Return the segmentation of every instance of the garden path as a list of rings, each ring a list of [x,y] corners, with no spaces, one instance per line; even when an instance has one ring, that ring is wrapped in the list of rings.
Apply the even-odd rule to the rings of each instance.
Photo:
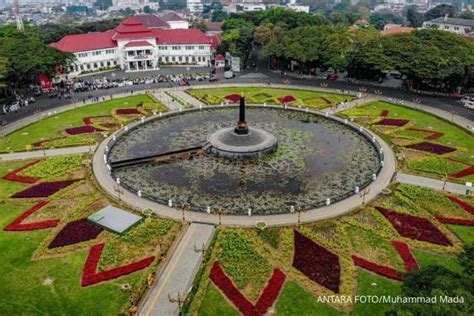
[[[191,289],[193,281],[203,259],[203,253],[211,241],[215,231],[215,226],[207,224],[197,223],[191,223],[179,242],[177,247],[165,265],[151,290],[148,291],[140,307],[138,314],[143,316],[156,315],[162,316],[179,315],[179,306],[178,302],[171,302],[170,299],[177,299],[178,293],[182,301]]]
[[[185,92],[183,91],[185,90],[176,90],[175,93],[177,96],[186,102],[194,107],[206,106],[204,103],[191,96],[191,95]]]
[[[21,152],[6,154],[0,154],[0,161],[3,160],[9,161],[12,160],[18,160],[38,158],[46,157],[51,156],[65,155],[85,153],[91,153],[96,150],[97,145],[92,145],[88,146],[72,147],[59,148],[57,149],[39,150],[27,152]]]
[[[156,90],[156,92],[152,94],[162,103],[166,106],[172,111],[176,111],[181,109],[182,107],[183,106],[173,100],[169,95],[165,93],[167,91],[173,93],[174,89],[170,88],[172,89],[162,89]]]
[[[433,189],[440,190],[452,193],[459,194],[466,194],[466,186],[460,184],[449,182],[444,183],[444,181],[440,180],[433,179],[415,175],[403,173],[398,173],[396,177],[396,182],[398,182],[415,185],[421,186]]]

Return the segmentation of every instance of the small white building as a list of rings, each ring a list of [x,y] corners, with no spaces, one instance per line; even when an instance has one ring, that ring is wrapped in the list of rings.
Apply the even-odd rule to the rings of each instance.
[[[103,32],[69,35],[64,37],[59,41],[50,45],[61,51],[73,53],[77,59],[68,68],[70,75],[77,75],[86,72],[92,72],[116,67],[128,71],[156,70],[161,65],[171,64],[193,66],[209,66],[211,61],[213,40],[197,29],[173,28],[151,28],[146,26],[135,17],[129,17],[113,30]]]
[[[456,18],[452,18],[445,16],[446,17],[441,17],[431,20],[424,22],[422,28],[437,28],[438,30],[442,30],[461,35],[471,35],[474,31],[474,20]]]
[[[201,0],[187,0],[187,8],[192,15],[197,15],[202,13],[203,11],[203,1]]]

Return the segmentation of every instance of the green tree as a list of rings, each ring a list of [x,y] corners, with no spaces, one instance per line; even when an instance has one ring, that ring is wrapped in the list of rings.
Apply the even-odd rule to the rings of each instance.
[[[419,27],[423,24],[424,20],[424,15],[418,11],[416,6],[410,6],[407,8],[406,15],[407,19],[411,27]]]
[[[7,60],[4,58],[0,58],[0,88],[2,88],[6,87],[4,80],[7,75]]]
[[[439,17],[443,17],[446,15],[450,16],[448,17],[453,17],[457,16],[457,10],[454,6],[445,4],[441,4],[433,8],[426,12],[424,16],[425,20],[431,20]]]
[[[45,44],[36,36],[27,29],[25,33],[17,32],[0,38],[0,58],[7,60],[6,67],[6,78],[13,90],[18,89],[22,84],[26,84],[36,82],[37,78],[39,72],[43,72],[49,76],[54,76],[56,67],[60,65],[67,65],[73,58],[72,54],[61,52]]]
[[[114,5],[113,4],[112,0],[97,0],[94,4],[95,7],[101,10],[106,10],[110,7]]]
[[[401,17],[391,13],[381,12],[376,12],[372,14],[371,13],[369,21],[372,26],[379,30],[382,30],[386,24],[401,24],[403,23],[403,19]]]
[[[217,9],[219,10],[215,10],[212,14],[211,21],[214,22],[221,22],[225,20],[228,16],[227,12],[226,12],[221,9]]]

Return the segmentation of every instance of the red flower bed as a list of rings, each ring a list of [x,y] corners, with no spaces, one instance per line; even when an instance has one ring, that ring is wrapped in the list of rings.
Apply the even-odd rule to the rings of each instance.
[[[133,109],[117,109],[116,112],[117,115],[133,115],[140,114],[140,113],[137,109],[131,108]]]
[[[395,126],[399,127],[402,126],[406,125],[409,121],[410,120],[402,119],[397,119],[385,118],[380,121],[374,124],[376,124],[376,125]]]
[[[405,269],[406,272],[410,272],[419,269],[419,266],[409,247],[406,243],[398,241],[392,240],[392,244],[399,254],[402,259],[404,263]]]
[[[447,217],[441,216],[436,216],[436,219],[442,223],[448,224],[452,224],[470,226],[474,226],[474,220],[470,219],[460,218]]]
[[[409,130],[418,132],[425,133],[429,134],[430,135],[424,138],[427,140],[432,140],[437,139],[443,136],[444,134],[445,133],[430,130],[426,129],[413,128],[409,128]]]
[[[467,168],[455,173],[450,175],[452,177],[456,178],[460,178],[474,174],[474,165]]]
[[[93,123],[93,119],[98,118],[109,118],[112,116],[108,115],[102,115],[100,116],[91,116],[85,117],[83,118],[83,122],[87,125],[92,125]]]
[[[279,269],[274,269],[270,280],[268,284],[265,288],[263,292],[260,296],[255,306],[256,308],[262,315],[266,313],[269,308],[275,303],[282,288],[286,278],[285,274]]]
[[[293,266],[313,281],[337,293],[339,292],[340,278],[340,268],[339,257],[316,243],[295,230],[294,233],[294,241],[295,251],[293,261]]]
[[[95,127],[87,125],[83,126],[70,128],[67,128],[66,131],[69,135],[75,135],[89,133],[93,133],[97,131],[98,131]]]
[[[2,179],[18,182],[32,184],[38,181],[39,179],[33,177],[29,177],[18,175],[20,173],[28,168],[33,165],[37,163],[42,160],[38,160],[31,162],[22,167],[15,170],[7,174]]]
[[[447,196],[448,199],[462,208],[471,214],[473,214],[474,216],[474,207],[460,199],[455,196]]]
[[[352,254],[352,258],[355,265],[367,270],[375,273],[382,276],[398,281],[402,281],[403,279],[399,272],[394,269],[389,267],[383,266],[377,264],[366,260],[362,258]]]
[[[215,261],[210,272],[210,278],[213,282],[224,294],[245,316],[264,315],[267,311],[275,302],[282,288],[286,278],[285,274],[280,269],[274,269],[271,277],[267,285],[260,296],[256,304],[254,305],[239,291],[230,278],[226,275],[218,261]]]
[[[429,242],[440,245],[451,246],[452,244],[448,238],[435,226],[431,222],[426,219],[406,214],[396,212],[380,207],[375,208],[384,215],[401,235],[405,237],[417,240]]]
[[[235,103],[240,101],[240,98],[241,96],[237,94],[231,94],[224,97],[224,99],[225,99],[231,102],[231,103]]]
[[[62,189],[67,187],[72,184],[79,180],[66,180],[64,181],[46,182],[38,184],[18,193],[14,194],[11,198],[37,198],[48,197],[54,194]]]
[[[295,101],[296,99],[295,97],[291,95],[286,95],[288,96],[284,96],[278,97],[278,100],[283,104],[289,103]]]
[[[21,215],[10,224],[3,229],[6,231],[27,231],[44,229],[54,227],[59,223],[59,220],[47,220],[39,222],[32,223],[22,224],[23,221],[31,215],[41,209],[50,202],[46,201],[41,201],[32,207]]]
[[[385,109],[381,111],[380,116],[383,117],[387,117],[389,113],[389,112],[390,111]]]
[[[256,308],[236,287],[231,280],[224,272],[218,261],[215,261],[213,265],[210,272],[210,278],[213,282],[224,294],[239,310],[243,315],[247,316],[258,315],[262,315]]]
[[[102,282],[120,277],[138,271],[147,267],[154,261],[155,257],[153,256],[119,267],[100,272],[96,272],[98,264],[100,260],[105,244],[103,243],[92,246],[90,250],[84,266],[83,271],[81,282],[82,287],[84,287]]]
[[[438,144],[429,142],[422,142],[420,143],[414,144],[406,146],[408,148],[423,151],[428,152],[439,155],[449,153],[457,150],[455,148]]]
[[[53,241],[49,244],[48,248],[55,248],[82,242],[94,239],[102,232],[102,228],[89,222],[86,217],[69,223],[57,234]]]

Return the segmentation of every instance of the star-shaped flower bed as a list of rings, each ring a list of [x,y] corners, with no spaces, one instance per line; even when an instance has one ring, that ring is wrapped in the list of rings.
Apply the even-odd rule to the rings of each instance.
[[[429,142],[421,142],[419,143],[406,146],[406,148],[414,149],[416,150],[423,151],[435,154],[440,155],[453,152],[456,151],[456,148],[451,147],[438,144]]]
[[[300,271],[310,279],[336,293],[339,293],[340,279],[340,275],[341,269],[338,255],[331,252],[295,230],[294,231],[294,247],[295,249],[293,261],[293,267]]]
[[[455,196],[447,196],[448,199],[462,208],[467,212],[474,215],[474,207],[462,200]]]
[[[61,247],[90,240],[95,239],[103,230],[102,228],[89,222],[86,217],[75,221],[69,222],[56,236],[53,241],[49,244],[48,248],[52,249],[53,248]]]
[[[413,128],[409,128],[408,130],[417,132],[429,134],[428,136],[423,139],[430,140],[434,140],[439,138],[443,136],[444,134],[445,133],[430,130],[426,129]]]
[[[375,208],[388,219],[401,236],[413,239],[432,243],[447,246],[452,246],[451,241],[434,225],[427,219],[406,214],[404,214],[389,210],[382,207],[377,207]]]
[[[77,180],[66,180],[64,181],[46,182],[38,184],[15,194],[10,198],[39,198],[48,197],[76,182]]]

